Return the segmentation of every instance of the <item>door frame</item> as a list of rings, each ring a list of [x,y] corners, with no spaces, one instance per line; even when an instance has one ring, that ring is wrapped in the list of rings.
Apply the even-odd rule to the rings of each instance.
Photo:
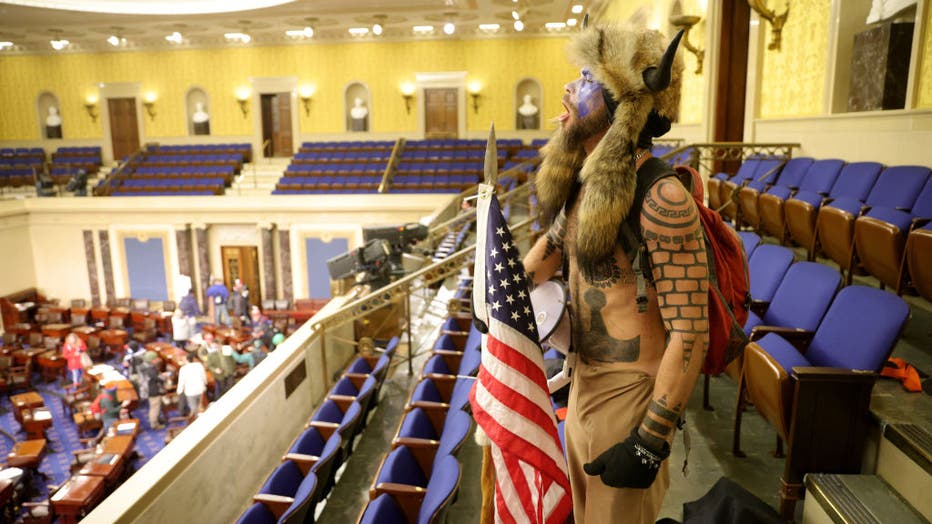
[[[466,138],[466,93],[467,71],[457,72],[437,72],[415,73],[415,81],[417,92],[417,134],[420,138],[425,136],[426,124],[425,126],[426,114],[425,105],[426,101],[424,92],[425,88],[455,88],[457,92],[457,135],[460,140]]]
[[[220,246],[221,271],[223,280],[228,289],[232,292],[233,288],[233,278],[228,283],[228,260],[224,255],[224,249],[239,249],[241,254],[246,252],[255,254],[255,265],[256,279],[255,286],[248,286],[250,305],[255,300],[255,305],[261,305],[262,301],[264,284],[263,279],[262,267],[260,262],[261,254],[259,247],[251,244],[226,244]]]
[[[100,115],[100,122],[103,139],[101,146],[102,161],[106,164],[114,162],[110,122],[109,105],[106,101],[110,98],[134,98],[136,103],[137,127],[140,145],[143,146],[148,141],[145,132],[145,121],[142,103],[141,84],[137,82],[117,82],[113,83],[99,83],[99,96],[98,107]]]
[[[266,94],[290,93],[292,136],[292,149],[295,153],[299,150],[301,142],[300,134],[298,96],[297,97],[298,77],[253,77],[249,78],[252,89],[250,104],[252,109],[253,135],[252,146],[254,158],[267,158],[262,147],[262,133],[261,95]]]

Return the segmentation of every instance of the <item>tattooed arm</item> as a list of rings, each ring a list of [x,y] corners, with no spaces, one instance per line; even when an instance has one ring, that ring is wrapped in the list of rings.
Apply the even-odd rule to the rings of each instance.
[[[656,449],[662,449],[664,443],[671,439],[673,431],[698,378],[708,345],[708,270],[701,223],[692,197],[679,182],[669,178],[658,181],[645,196],[641,216],[642,235],[649,255],[660,312],[668,337],[656,379],[652,400],[638,432],[648,445]]]
[[[562,258],[566,228],[566,216],[562,210],[545,235],[538,240],[525,257],[523,263],[530,285],[536,286],[550,279],[562,265]]]

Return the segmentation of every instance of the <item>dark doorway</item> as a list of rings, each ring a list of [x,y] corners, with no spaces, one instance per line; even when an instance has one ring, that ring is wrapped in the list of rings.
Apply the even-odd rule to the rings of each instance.
[[[108,98],[109,120],[113,154],[115,160],[119,161],[139,150],[140,146],[135,98]]]
[[[221,253],[223,268],[224,284],[232,291],[236,279],[241,279],[249,290],[249,301],[251,305],[260,305],[262,295],[258,259],[258,248],[254,246],[221,246]]]
[[[425,138],[432,139],[458,138],[458,97],[456,88],[430,88],[424,89],[425,109]]]
[[[263,153],[265,157],[293,157],[293,140],[291,108],[291,97],[290,93],[261,94],[261,106]]]

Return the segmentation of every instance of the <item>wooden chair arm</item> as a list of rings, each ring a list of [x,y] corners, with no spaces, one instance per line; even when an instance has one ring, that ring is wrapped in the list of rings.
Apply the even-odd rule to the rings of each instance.
[[[436,440],[407,437],[401,437],[393,440],[392,445],[392,449],[398,448],[396,447],[403,445],[408,447],[417,463],[424,472],[428,472],[432,471],[434,459],[440,442]]]
[[[420,487],[394,483],[378,483],[370,493],[370,499],[374,499],[379,495],[383,493],[387,493],[391,495],[401,508],[408,522],[416,522],[420,507],[426,494],[426,489]]]
[[[420,408],[424,411],[434,428],[443,428],[446,415],[449,409],[449,404],[425,401],[412,401],[406,408],[407,411],[416,408]]]
[[[275,516],[276,519],[280,519],[282,516],[294,502],[294,498],[279,495],[269,494],[255,494],[253,500],[256,503],[261,503],[267,507]]]
[[[752,300],[750,304],[750,310],[754,313],[760,317],[763,317],[766,312],[768,308],[770,303],[768,301],[758,300]]]
[[[339,423],[335,423],[320,421],[314,421],[312,420],[305,425],[305,428],[316,428],[321,435],[324,440],[328,440],[339,427]]]
[[[751,342],[757,340],[769,333],[774,333],[780,336],[789,342],[803,354],[814,336],[814,332],[797,328],[789,328],[777,326],[761,326],[753,327],[750,337]]]
[[[319,461],[319,457],[313,455],[294,453],[288,453],[282,457],[282,461],[289,460],[294,461],[304,476],[307,476],[314,465]]]
[[[358,391],[362,386],[365,381],[369,376],[369,374],[361,373],[345,373],[341,376],[350,380],[350,381]]]
[[[353,401],[355,401],[356,397],[348,395],[329,395],[328,398],[334,402],[343,413],[346,413]]]

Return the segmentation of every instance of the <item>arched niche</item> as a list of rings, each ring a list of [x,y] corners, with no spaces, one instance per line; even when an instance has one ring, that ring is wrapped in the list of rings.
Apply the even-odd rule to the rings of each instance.
[[[346,86],[344,94],[345,114],[346,130],[349,132],[364,132],[369,131],[370,113],[371,109],[370,105],[371,99],[368,87],[364,84],[360,82],[351,82]]]
[[[536,79],[530,78],[524,78],[517,83],[515,90],[515,100],[516,130],[539,130],[541,125],[540,122],[540,109],[542,105],[542,90],[540,84]]]
[[[60,111],[60,106],[58,98],[51,92],[46,91],[40,93],[37,99],[37,113],[40,130],[40,136],[44,139],[62,139],[62,117]]]
[[[209,99],[205,90],[199,87],[191,87],[187,92],[185,98],[186,118],[188,133],[190,135],[210,135],[210,112]]]

